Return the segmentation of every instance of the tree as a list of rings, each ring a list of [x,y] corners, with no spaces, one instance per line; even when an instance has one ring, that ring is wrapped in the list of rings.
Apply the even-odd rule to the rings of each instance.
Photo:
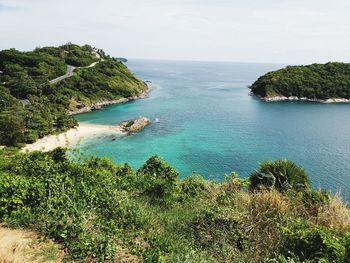
[[[24,139],[25,127],[25,123],[23,117],[18,111],[14,110],[12,111],[5,111],[1,113],[0,114],[0,144],[3,144],[7,146],[16,146],[20,141],[21,143]]]
[[[275,188],[281,192],[285,191],[289,189],[300,190],[304,190],[310,187],[310,186],[307,174],[305,170],[294,163],[288,160],[278,160],[274,161],[267,161],[260,164],[259,169],[252,173],[250,177],[250,186],[251,190],[266,188],[270,189]]]
[[[145,192],[150,195],[154,197],[162,199],[171,196],[175,190],[176,184],[179,174],[175,169],[155,155],[149,158],[145,164],[137,171],[137,174],[143,176],[144,182]]]

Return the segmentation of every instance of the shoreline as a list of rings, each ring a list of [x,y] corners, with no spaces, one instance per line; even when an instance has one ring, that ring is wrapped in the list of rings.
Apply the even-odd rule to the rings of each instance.
[[[92,104],[93,105],[83,107],[74,111],[70,111],[69,110],[68,115],[74,115],[91,112],[102,108],[105,106],[111,105],[124,103],[139,99],[143,99],[148,97],[150,92],[153,88],[151,82],[147,81],[146,80],[145,84],[147,88],[139,95],[132,97],[126,98],[122,98],[115,100],[109,100],[97,102]]]
[[[84,139],[88,137],[94,137],[102,135],[113,135],[122,136],[127,134],[122,131],[120,126],[116,125],[115,126],[107,125],[100,125],[84,123],[80,123],[77,127],[72,128],[65,132],[55,135],[47,135],[42,138],[31,144],[26,144],[21,150],[21,152],[25,152],[40,151],[47,152],[59,147],[70,148],[77,145]]]
[[[332,98],[324,100],[320,99],[311,99],[306,97],[302,97],[300,98],[296,96],[292,96],[288,97],[284,96],[264,97],[250,93],[249,95],[264,101],[266,102],[270,102],[289,101],[295,101],[312,102],[329,104],[332,103],[350,103],[350,99],[340,98]]]
[[[59,147],[67,148],[71,148],[77,145],[84,139],[88,137],[94,137],[102,135],[111,135],[124,136],[128,134],[123,129],[120,125],[102,125],[83,123],[79,122],[77,126],[57,135],[47,135],[31,144],[26,144],[21,150],[21,152],[25,152],[40,151],[47,152]],[[84,107],[78,110],[73,112],[69,112],[69,115],[74,115],[82,113],[86,113],[101,109],[103,106],[121,103],[125,103],[131,101],[148,97],[150,92],[153,88],[150,81],[145,82],[147,89],[139,95],[129,98],[123,98],[116,100],[98,102],[90,106]]]

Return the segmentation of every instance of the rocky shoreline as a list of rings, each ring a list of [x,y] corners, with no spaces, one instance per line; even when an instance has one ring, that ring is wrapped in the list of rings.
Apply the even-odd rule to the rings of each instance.
[[[264,97],[250,93],[250,95],[262,100],[266,102],[270,102],[289,101],[301,101],[308,102],[327,103],[350,103],[350,99],[340,98],[332,98],[324,100],[318,99],[311,99],[306,97],[302,97],[300,98],[296,96],[284,97],[286,96],[284,96]]]
[[[147,87],[145,91],[140,94],[140,95],[128,98],[121,98],[117,100],[112,100],[102,101],[94,103],[93,104],[88,106],[84,106],[76,110],[67,112],[70,115],[75,115],[83,113],[86,113],[101,109],[102,107],[114,104],[126,103],[127,102],[148,97],[149,93],[152,89],[152,85],[150,81],[146,81],[145,83],[146,87]]]

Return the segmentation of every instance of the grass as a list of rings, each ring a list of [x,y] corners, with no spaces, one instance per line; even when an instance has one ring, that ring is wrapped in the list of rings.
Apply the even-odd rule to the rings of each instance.
[[[183,180],[179,180],[177,171],[157,156],[153,156],[137,172],[127,165],[118,165],[107,159],[93,157],[74,161],[67,158],[65,151],[61,148],[47,153],[19,153],[5,149],[0,152],[0,220],[10,226],[34,229],[44,237],[55,240],[67,252],[64,258],[67,262],[73,260],[95,262],[257,262],[343,262],[350,252],[350,240],[349,209],[337,195],[311,189],[279,191],[279,188],[250,190],[249,180],[241,179],[234,173],[224,177],[222,182],[208,181],[195,174]],[[37,247],[36,256],[42,260],[52,260],[60,249],[52,244],[45,247]]]
[[[337,195],[332,196],[329,202],[319,207],[317,217],[315,221],[316,224],[323,226],[327,228],[335,229],[340,231],[344,231],[349,228],[350,222],[350,215],[349,210],[343,201],[339,194],[335,194]]]
[[[64,254],[61,247],[57,244],[50,242],[42,244],[39,244],[39,246],[35,251],[31,252],[32,256],[31,259],[34,261],[51,262],[58,262],[62,261],[62,254]]]

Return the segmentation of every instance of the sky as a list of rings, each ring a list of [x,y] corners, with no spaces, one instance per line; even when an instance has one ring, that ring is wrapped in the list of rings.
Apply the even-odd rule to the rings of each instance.
[[[253,62],[303,64],[336,61],[350,62],[350,0],[344,0],[144,0],[0,0],[0,49],[13,48],[21,50],[31,50],[36,47],[59,45],[69,42],[80,44],[90,44],[104,50],[110,55],[131,58],[189,60]]]

